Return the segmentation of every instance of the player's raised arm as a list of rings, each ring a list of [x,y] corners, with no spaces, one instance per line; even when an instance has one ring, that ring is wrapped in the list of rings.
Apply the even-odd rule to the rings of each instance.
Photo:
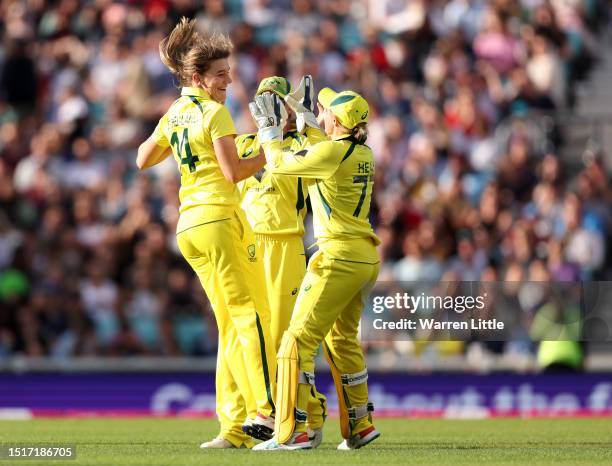
[[[238,155],[234,136],[225,136],[213,141],[214,149],[222,172],[225,178],[232,183],[236,183],[250,177],[265,165],[266,161],[265,157],[261,154],[255,157],[248,159],[240,159]]]
[[[322,179],[326,179],[330,177],[334,174],[338,167],[342,157],[342,151],[336,146],[330,144],[330,141],[319,143],[307,150],[303,150],[293,153],[287,153],[282,151],[279,142],[275,140],[263,145],[268,163],[268,169],[271,173],[298,176],[305,178]]]
[[[249,106],[252,114],[259,128],[258,136],[264,150],[266,159],[268,163],[268,169],[271,173],[322,179],[328,178],[335,172],[341,159],[341,152],[332,144],[327,144],[326,141],[316,144],[312,148],[294,153],[282,152],[282,128],[286,119],[284,107],[278,95],[269,93],[258,96]],[[316,120],[313,115],[312,120],[317,127]]]

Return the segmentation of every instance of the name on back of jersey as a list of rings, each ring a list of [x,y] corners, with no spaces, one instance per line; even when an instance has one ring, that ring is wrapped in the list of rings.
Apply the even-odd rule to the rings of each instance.
[[[167,125],[168,131],[170,131],[174,128],[178,126],[183,126],[202,125],[202,116],[201,112],[186,112],[188,113],[174,115],[168,118]]]
[[[271,185],[266,185],[268,186],[252,186],[247,189],[248,192],[275,192],[276,188],[275,187]]]
[[[359,174],[367,174],[374,173],[374,163],[369,161],[365,162],[358,162],[357,165],[357,170]]]

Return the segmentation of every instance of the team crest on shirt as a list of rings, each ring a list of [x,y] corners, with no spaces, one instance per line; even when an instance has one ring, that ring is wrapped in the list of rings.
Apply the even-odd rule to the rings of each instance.
[[[257,260],[255,256],[256,254],[256,249],[254,244],[251,244],[247,246],[247,250],[249,257],[249,261],[254,262]]]
[[[291,293],[292,296],[295,296],[297,294],[298,290],[298,288],[294,288]]]

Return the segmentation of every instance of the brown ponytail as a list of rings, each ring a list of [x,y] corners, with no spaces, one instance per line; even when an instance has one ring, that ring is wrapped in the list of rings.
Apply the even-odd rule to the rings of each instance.
[[[351,131],[351,132],[352,137],[360,144],[364,144],[367,139],[368,135],[367,123],[363,122],[364,123],[360,123],[354,127]]]
[[[227,58],[230,54],[233,46],[228,36],[218,32],[202,35],[196,29],[196,21],[183,17],[170,33],[160,42],[159,49],[160,57],[165,66],[178,78],[181,86],[190,86],[193,73],[203,74],[208,70],[212,61],[223,58]]]

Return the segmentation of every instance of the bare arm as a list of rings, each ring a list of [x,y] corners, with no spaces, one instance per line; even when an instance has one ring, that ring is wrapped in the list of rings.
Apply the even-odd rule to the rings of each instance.
[[[139,146],[136,162],[137,167],[141,170],[155,165],[161,162],[171,154],[171,151],[169,147],[160,146],[150,137]]]
[[[247,159],[240,159],[238,156],[235,142],[233,136],[228,135],[214,140],[213,145],[221,170],[225,178],[232,183],[236,183],[251,176],[264,166],[266,162],[265,158],[261,153],[255,157]]]

